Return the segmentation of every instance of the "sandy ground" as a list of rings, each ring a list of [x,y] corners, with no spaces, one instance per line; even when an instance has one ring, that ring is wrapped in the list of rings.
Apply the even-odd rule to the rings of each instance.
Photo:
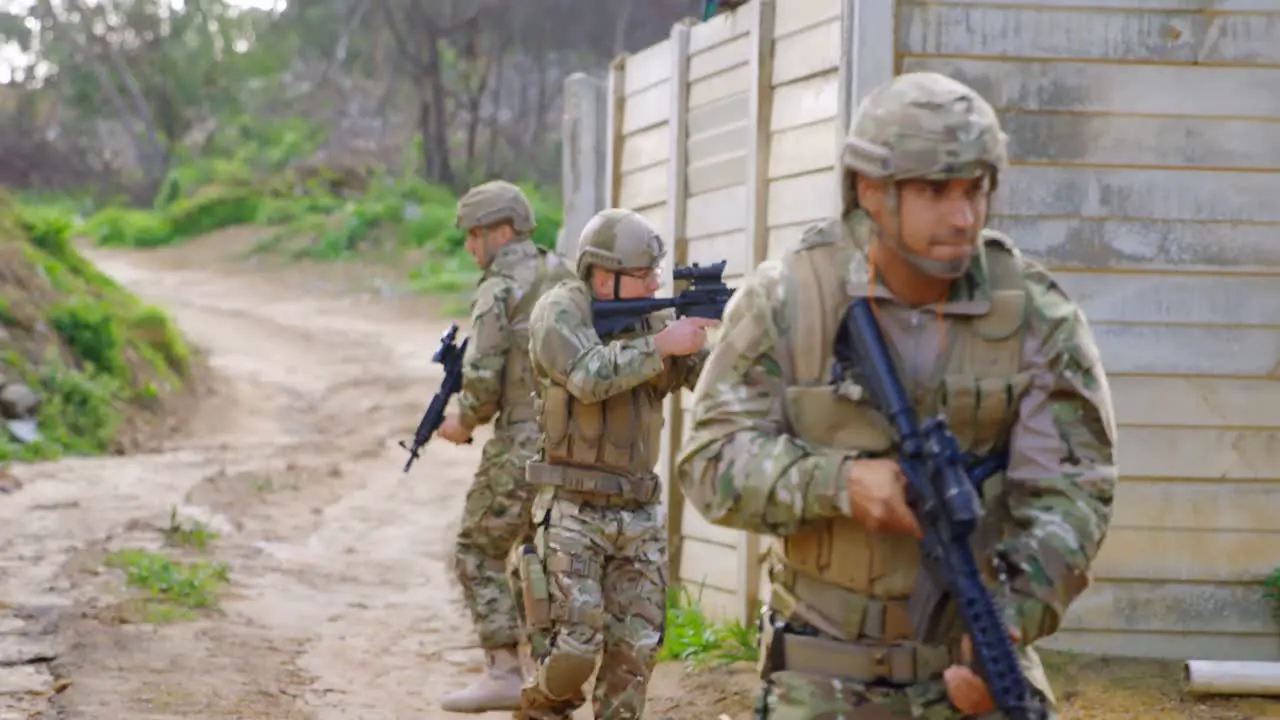
[[[396,298],[389,280],[403,271],[309,267],[284,270],[226,262],[255,238],[249,231],[232,231],[156,254],[91,252],[103,269],[143,297],[171,310],[190,339],[206,351],[215,378],[186,430],[154,454],[21,466],[1,483],[0,524],[0,720],[38,718],[89,720],[196,718],[389,720],[456,717],[438,710],[440,696],[473,680],[482,660],[448,563],[461,502],[486,432],[469,448],[434,442],[409,475],[400,472],[406,455],[395,442],[409,437],[440,376],[429,356],[446,324],[425,300]],[[193,621],[159,625],[132,622],[121,575],[102,566],[106,553],[124,547],[159,547],[173,508],[183,517],[199,519],[221,533],[210,552],[230,567],[230,584],[220,610]],[[1274,707],[1184,704],[1169,687],[1169,667],[1125,665],[1139,681],[1125,689],[1104,684],[1117,666],[1068,665],[1070,718],[1280,718]],[[756,685],[749,667],[687,675],[678,664],[664,664],[654,677],[648,717],[680,719],[748,718]]]

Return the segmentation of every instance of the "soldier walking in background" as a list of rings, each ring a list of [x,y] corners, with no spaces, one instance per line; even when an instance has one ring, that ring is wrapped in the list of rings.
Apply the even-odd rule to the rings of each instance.
[[[705,356],[706,328],[715,322],[697,318],[674,319],[669,312],[643,317],[639,327],[615,337],[599,338],[593,326],[592,301],[652,297],[660,285],[659,266],[666,249],[657,232],[637,213],[612,208],[596,214],[583,229],[577,259],[577,279],[559,284],[537,303],[532,316],[530,351],[538,384],[543,438],[539,459],[529,464],[528,480],[539,489],[533,513],[537,539],[513,557],[524,592],[530,655],[522,718],[566,718],[585,702],[584,686],[602,658],[592,697],[595,718],[616,720],[641,717],[648,683],[661,642],[666,610],[666,529],[656,468],[663,424],[662,402],[670,392],[693,387]]]
[[[1109,526],[1115,482],[1115,423],[1107,378],[1085,316],[1042,266],[1019,255],[1009,237],[984,229],[991,195],[1006,161],[1006,139],[992,106],[969,87],[938,74],[910,72],[876,89],[860,105],[844,147],[843,216],[809,229],[798,247],[779,261],[762,264],[733,298],[693,402],[691,436],[682,446],[677,473],[687,496],[709,522],[780,537],[769,558],[772,589],[761,638],[764,686],[757,717],[779,720],[998,717],[986,684],[968,665],[962,624],[953,621],[934,637],[915,638],[906,603],[917,588],[919,525],[905,499],[904,482],[884,420],[851,380],[831,377],[834,346],[841,319],[854,299],[869,297],[918,416],[944,415],[963,449],[982,458],[1008,452],[1007,466],[984,484],[985,517],[976,544],[992,577],[996,559],[1011,572],[1003,605],[1024,673],[1043,700],[1053,701],[1047,679],[1030,643],[1056,632],[1069,605],[1089,584],[1089,569]]]
[[[485,444],[472,487],[468,491],[454,555],[454,568],[487,659],[487,673],[471,686],[443,698],[442,707],[445,711],[474,713],[518,709],[522,680],[518,661],[519,619],[504,568],[511,547],[531,536],[530,510],[534,492],[525,479],[525,465],[535,454],[538,437],[528,345],[528,320],[535,303],[548,288],[573,275],[564,259],[535,245],[530,237],[536,225],[531,203],[518,187],[502,181],[491,181],[474,187],[458,201],[456,226],[466,233],[466,248],[484,272],[471,304],[471,329],[463,365],[462,389],[458,396],[459,411],[445,420],[437,434],[452,443],[466,443],[478,426],[495,420],[494,436]]]

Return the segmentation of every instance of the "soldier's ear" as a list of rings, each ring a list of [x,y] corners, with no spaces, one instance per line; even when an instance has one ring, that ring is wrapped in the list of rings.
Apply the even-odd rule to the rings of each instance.
[[[594,295],[599,296],[603,296],[607,291],[604,289],[605,285],[605,272],[598,267],[592,267],[589,272],[589,277],[588,281]]]
[[[887,196],[885,183],[858,176],[855,180],[856,196],[859,205],[865,209],[872,218],[878,218],[883,212]]]

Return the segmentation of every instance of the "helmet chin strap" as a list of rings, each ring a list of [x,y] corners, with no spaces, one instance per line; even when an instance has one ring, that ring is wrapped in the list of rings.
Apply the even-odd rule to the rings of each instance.
[[[891,232],[884,227],[879,228],[879,238],[897,254],[904,258],[911,267],[921,273],[937,279],[953,280],[962,277],[967,271],[972,261],[972,255],[955,260],[943,261],[923,256],[911,250],[900,238],[901,212],[897,183],[890,183],[887,195],[887,215],[893,218],[895,226]]]

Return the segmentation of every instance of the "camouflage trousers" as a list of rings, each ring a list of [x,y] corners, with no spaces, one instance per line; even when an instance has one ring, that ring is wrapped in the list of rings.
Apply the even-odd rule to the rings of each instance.
[[[626,507],[601,506],[580,501],[572,492],[545,488],[535,502],[533,517],[538,529],[534,545],[546,576],[547,618],[529,618],[522,717],[543,720],[567,718],[586,701],[584,687],[599,661],[592,697],[595,719],[624,720],[642,717],[647,687],[661,646],[665,624],[667,582],[665,513],[660,503]]]
[[[487,650],[517,647],[520,635],[516,603],[506,577],[506,561],[511,548],[532,536],[530,513],[535,490],[525,481],[525,466],[535,455],[538,438],[537,424],[525,423],[520,425],[502,428],[484,446],[480,464],[466,497],[463,515],[455,546],[454,569],[483,648]]]

